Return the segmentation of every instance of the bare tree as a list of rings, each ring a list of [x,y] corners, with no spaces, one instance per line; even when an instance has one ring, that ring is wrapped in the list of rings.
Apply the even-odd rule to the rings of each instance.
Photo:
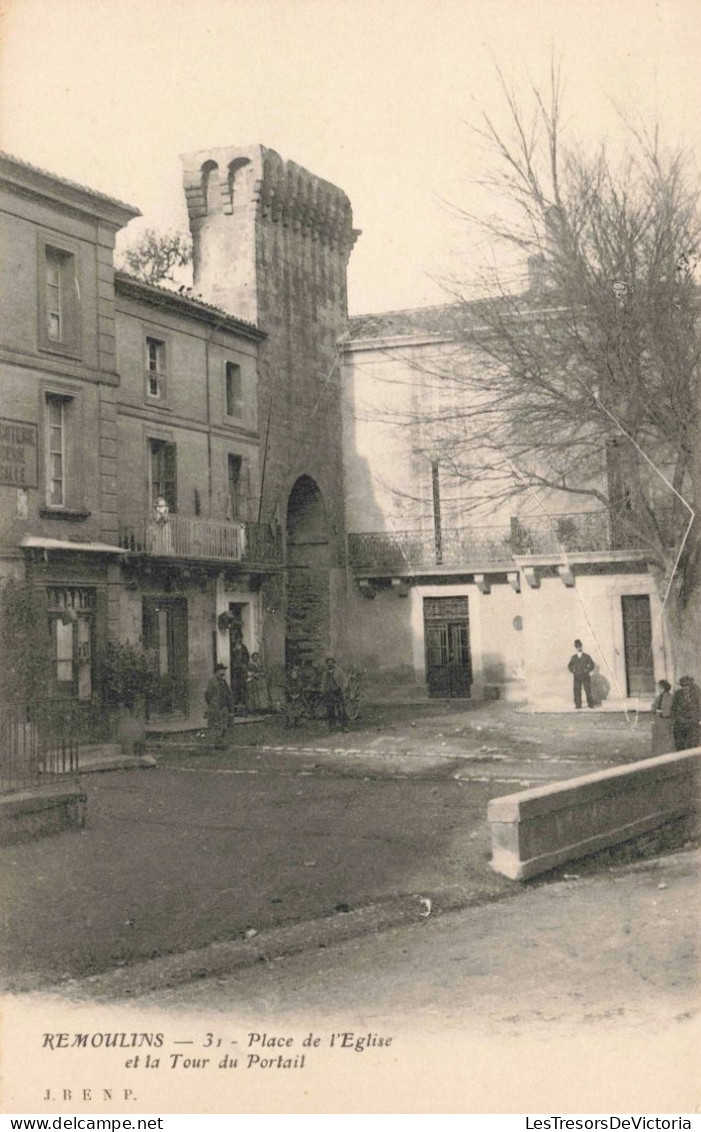
[[[192,245],[190,237],[184,233],[176,232],[159,233],[149,228],[132,244],[123,250],[122,257],[127,269],[138,278],[146,282],[154,284],[164,281],[177,282],[174,272],[177,268],[185,266],[192,261]]]
[[[497,507],[520,496],[547,502],[546,510],[563,510],[563,496],[604,513],[613,546],[646,550],[667,605],[680,660],[698,669],[701,587],[699,521],[690,521],[701,505],[701,439],[699,425],[699,293],[694,277],[701,245],[700,190],[691,159],[683,149],[665,150],[658,133],[629,126],[627,151],[614,160],[603,145],[592,156],[564,143],[558,75],[554,70],[549,98],[533,88],[530,114],[499,75],[509,118],[504,130],[484,113],[476,131],[492,162],[480,180],[499,210],[488,216],[462,214],[494,245],[507,245],[530,263],[530,286],[516,294],[493,269],[487,299],[468,303],[454,284],[453,294],[460,309],[455,349],[423,377],[440,392],[428,412],[423,407],[412,416],[429,454],[439,452],[444,473],[460,484],[476,508]]]

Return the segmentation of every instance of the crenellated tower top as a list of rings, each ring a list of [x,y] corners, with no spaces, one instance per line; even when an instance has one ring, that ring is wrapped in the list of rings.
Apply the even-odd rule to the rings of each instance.
[[[345,316],[345,269],[358,232],[354,230],[350,201],[342,190],[261,145],[246,147],[224,147],[200,151],[183,157],[185,192],[194,247],[194,287],[208,300],[247,320],[258,322],[265,316],[269,279],[266,274],[280,253],[283,244],[290,271],[286,281],[289,286],[311,288],[320,304],[342,304]],[[276,300],[280,299],[278,278]]]

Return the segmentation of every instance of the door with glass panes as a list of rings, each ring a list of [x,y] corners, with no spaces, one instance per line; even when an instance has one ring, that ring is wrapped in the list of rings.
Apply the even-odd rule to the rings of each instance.
[[[469,698],[472,680],[472,670],[470,650],[468,597],[436,597],[424,599],[423,605],[428,695],[433,698]]]
[[[151,655],[156,674],[155,684],[149,694],[148,707],[149,715],[177,713],[188,714],[188,623],[187,602],[185,598],[160,598],[145,598],[143,604],[143,635],[144,645]]]

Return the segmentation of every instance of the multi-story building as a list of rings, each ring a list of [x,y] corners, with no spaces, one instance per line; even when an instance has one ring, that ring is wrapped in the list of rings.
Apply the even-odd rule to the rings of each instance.
[[[228,663],[232,627],[240,631],[249,649],[256,648],[260,634],[260,583],[265,571],[279,566],[279,545],[267,526],[259,523],[259,440],[256,391],[258,347],[264,336],[255,327],[206,304],[118,273],[115,280],[117,325],[119,494],[120,544],[123,549],[117,632],[122,639],[141,641],[156,659],[158,680],[149,705],[151,716],[176,714],[201,718],[204,689],[217,660]]]
[[[139,213],[132,207],[4,156],[0,158],[2,268],[0,306],[0,357],[2,456],[0,464],[0,576],[26,579],[33,588],[34,603],[46,612],[39,619],[46,633],[42,646],[47,658],[47,694],[89,701],[93,695],[97,655],[110,630],[117,631],[119,582],[117,400],[120,381],[116,361],[116,323],[113,254],[116,233]]]
[[[659,679],[672,674],[673,664],[649,547],[618,528],[611,510],[542,491],[530,491],[495,508],[480,494],[478,474],[467,487],[454,472],[448,421],[455,409],[454,440],[459,441],[462,388],[449,377],[458,370],[486,364],[481,356],[465,353],[462,319],[480,316],[478,302],[471,310],[459,305],[379,314],[353,319],[345,356],[344,444],[349,561],[355,604],[349,622],[355,634],[349,646],[387,696],[481,697],[490,695],[526,701],[535,708],[559,710],[573,707],[572,678],[566,667],[578,637],[598,665],[593,678],[596,702],[613,709],[647,707]]]
[[[217,660],[228,662],[231,637],[240,632],[249,651],[259,649],[279,680],[290,656],[318,662],[329,649],[341,647],[346,591],[339,340],[347,328],[346,266],[355,235],[348,200],[341,191],[260,147],[210,151],[186,158],[185,186],[193,236],[196,296],[149,285],[113,269],[114,234],[139,211],[5,156],[0,167],[4,194],[3,355],[2,573],[27,579],[36,604],[45,602],[54,680],[47,694],[93,701],[100,656],[109,638],[142,643],[152,654],[159,678],[148,708],[152,716],[176,714],[202,721],[204,688]]]
[[[259,438],[257,420],[257,349],[264,335],[253,326],[196,300],[114,273],[113,252],[116,232],[139,211],[5,156],[2,161],[4,271],[2,306],[2,576],[26,579],[36,607],[46,607],[46,649],[51,660],[48,698],[66,697],[89,703],[95,699],[100,656],[109,638],[142,642],[156,657],[159,681],[149,706],[152,714],[202,712],[202,692],[216,659],[228,659],[231,624],[239,628],[251,648],[257,640],[261,571],[280,566],[279,542],[259,520]]]

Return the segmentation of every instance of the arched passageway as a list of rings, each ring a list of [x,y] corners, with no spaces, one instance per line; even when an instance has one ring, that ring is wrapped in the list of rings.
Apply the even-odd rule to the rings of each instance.
[[[290,493],[287,510],[286,658],[286,663],[319,663],[328,650],[330,625],[329,540],[327,513],[322,494],[312,477],[304,475],[298,478]]]

